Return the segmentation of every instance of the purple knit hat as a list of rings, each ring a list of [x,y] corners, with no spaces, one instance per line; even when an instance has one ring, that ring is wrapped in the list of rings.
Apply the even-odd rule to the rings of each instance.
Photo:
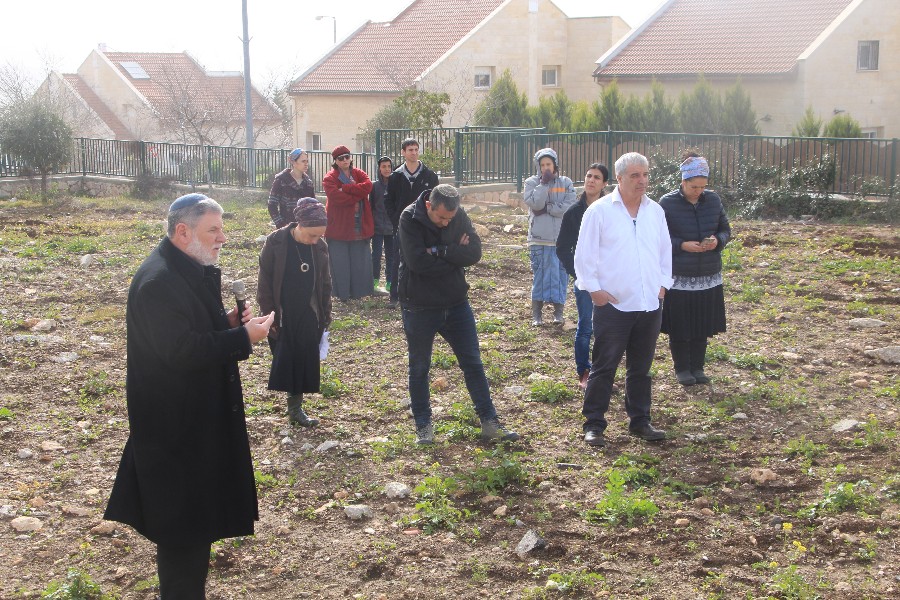
[[[295,221],[302,227],[316,227],[327,226],[327,220],[325,206],[315,198],[308,197],[299,199],[293,213]]]

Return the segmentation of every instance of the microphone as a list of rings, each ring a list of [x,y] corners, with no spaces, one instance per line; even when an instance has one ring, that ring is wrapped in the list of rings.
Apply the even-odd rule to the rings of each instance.
[[[243,281],[239,280],[232,281],[232,292],[234,293],[238,312],[238,319],[240,320],[246,308],[246,302],[247,298],[245,285]]]

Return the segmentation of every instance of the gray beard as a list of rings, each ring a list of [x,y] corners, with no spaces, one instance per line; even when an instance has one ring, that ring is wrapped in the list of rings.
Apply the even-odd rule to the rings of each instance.
[[[194,238],[185,249],[185,253],[189,255],[194,260],[203,266],[213,266],[216,262],[216,257],[212,252],[205,249],[198,239]]]

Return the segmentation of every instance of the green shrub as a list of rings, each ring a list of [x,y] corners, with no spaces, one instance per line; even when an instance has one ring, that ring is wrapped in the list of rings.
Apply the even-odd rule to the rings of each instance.
[[[320,392],[324,398],[336,398],[348,392],[349,388],[343,383],[333,369],[326,367],[321,374],[320,383]]]
[[[93,581],[90,576],[73,568],[68,568],[65,582],[51,582],[41,594],[41,598],[56,600],[114,600],[117,595],[104,593],[98,584]]]
[[[519,452],[506,453],[502,448],[495,448],[489,452],[478,448],[475,452],[475,468],[465,479],[468,489],[476,493],[487,493],[496,494],[510,485],[524,482],[527,478],[527,474],[519,460],[523,453]]]

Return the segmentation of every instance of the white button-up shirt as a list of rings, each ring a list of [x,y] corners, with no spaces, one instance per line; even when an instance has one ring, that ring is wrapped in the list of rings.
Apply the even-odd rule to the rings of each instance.
[[[612,306],[621,311],[628,312],[657,310],[660,305],[658,298],[661,287],[670,288],[674,281],[672,275],[672,245],[663,209],[646,195],[642,197],[637,217],[631,218],[617,187],[612,193],[591,204],[584,213],[574,259],[578,288],[591,292],[604,290],[619,301]]]

